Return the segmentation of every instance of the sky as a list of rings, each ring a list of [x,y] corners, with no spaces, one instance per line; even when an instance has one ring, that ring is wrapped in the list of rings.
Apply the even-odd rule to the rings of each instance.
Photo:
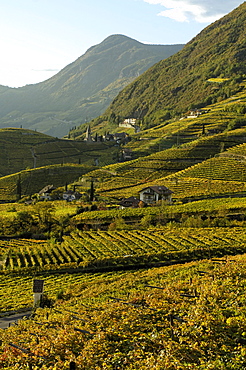
[[[1,52],[0,65],[0,85],[12,87],[19,87],[40,82],[49,78],[84,54],[88,48],[101,42],[107,37],[114,34],[123,34],[143,43],[156,44],[185,44],[198,34],[205,27],[237,7],[245,1],[239,0],[20,0],[0,0],[0,48]]]

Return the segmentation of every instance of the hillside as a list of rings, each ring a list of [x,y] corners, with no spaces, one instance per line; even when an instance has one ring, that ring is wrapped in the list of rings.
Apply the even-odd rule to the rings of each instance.
[[[246,330],[244,305],[246,280],[245,267],[246,259],[244,255],[231,258],[211,259],[189,263],[137,271],[124,271],[95,274],[68,273],[64,274],[51,273],[37,276],[45,281],[45,294],[54,302],[52,307],[38,308],[33,319],[23,320],[0,332],[0,365],[6,369],[33,367],[64,370],[75,368],[80,370],[123,368],[127,370],[139,369],[143,370],[174,369],[212,370],[225,369],[241,370],[245,368],[245,350]],[[33,274],[13,275],[0,275],[1,294],[8,297],[1,301],[1,312],[19,307],[30,307],[32,303],[31,289]],[[197,242],[206,245],[207,240],[203,233]],[[193,244],[192,234],[185,234]],[[219,242],[221,234],[214,230]],[[232,234],[230,240],[236,240]]]
[[[118,156],[119,149],[111,143],[95,143],[91,144],[83,141],[64,140],[52,137],[35,131],[17,128],[9,128],[7,129],[0,129],[0,136],[1,150],[2,154],[0,158],[0,176],[6,176],[20,171],[49,165],[77,164],[83,164],[90,167],[94,166],[96,158],[100,166],[112,163]]]
[[[246,169],[244,161],[244,154],[235,156],[229,155],[230,151],[237,148],[246,141],[246,94],[245,90],[221,102],[206,107],[206,113],[194,118],[190,118],[159,125],[134,135],[126,147],[131,150],[135,159],[126,162],[112,164],[105,167],[96,169],[87,175],[101,180],[97,186],[98,194],[118,199],[130,196],[137,196],[139,191],[145,186],[152,185],[164,185],[173,190],[175,198],[185,198],[189,196],[198,196],[225,193],[229,194],[236,192],[245,191],[244,185]],[[190,174],[199,172],[199,176]],[[235,163],[232,171],[231,162]]]
[[[92,47],[83,55],[51,78],[44,82],[19,88],[8,88],[1,85],[0,92],[0,127],[21,127],[39,131],[54,136],[61,137],[67,134],[69,130],[76,125],[83,123],[103,113],[120,90],[154,64],[166,58],[180,50],[183,45],[146,45],[123,35],[111,35],[99,44]]]
[[[66,140],[50,139],[43,142],[26,145],[25,153],[14,151],[12,141],[5,145],[5,155],[2,159],[2,175],[17,172],[26,168],[41,167],[55,164],[60,165],[65,163],[85,165],[82,175],[98,180],[97,186],[97,195],[117,199],[132,195],[136,195],[143,185],[168,183],[175,192],[175,197],[179,199],[187,196],[180,187],[177,173],[189,168],[193,169],[194,165],[206,168],[209,159],[234,146],[245,142],[246,110],[245,75],[245,63],[239,61],[244,52],[245,3],[228,15],[205,29],[179,52],[175,55],[157,64],[137,79],[131,87],[125,89],[114,101],[110,109],[117,106],[127,90],[135,85],[136,91],[132,89],[132,99],[123,98],[121,106],[123,112],[126,103],[131,110],[131,104],[135,104],[134,93],[144,102],[149,88],[143,89],[142,96],[137,88],[148,78],[152,79],[147,83],[154,88],[150,98],[158,102],[159,97],[165,105],[165,96],[177,81],[185,81],[186,90],[176,90],[175,94],[167,95],[168,104],[177,106],[169,110],[159,111],[158,104],[154,106],[149,103],[149,111],[140,123],[142,130],[138,133],[131,133],[131,139],[124,147],[109,141],[101,143],[94,142],[89,144],[78,140]],[[190,196],[212,193],[211,178],[204,169],[204,176],[187,175],[186,189],[190,189]],[[122,36],[111,36],[102,43],[88,50],[86,58],[96,54],[105,53],[105,44],[107,49],[115,47],[115,41],[120,39],[128,44],[129,39]],[[184,110],[182,117],[172,117],[180,107],[188,107],[190,98],[197,102],[198,94],[204,108],[197,116],[190,117],[191,113]],[[111,110],[109,121],[104,121],[102,116],[94,120],[93,135],[98,133],[97,128],[105,131],[107,122],[119,129],[117,122],[119,118],[116,111]],[[225,193],[230,193],[232,186],[228,182],[244,182],[243,169],[240,173],[236,170],[232,177],[219,174],[213,180],[227,182],[223,188]],[[132,160],[125,162],[119,162],[119,152],[125,149],[132,150]],[[214,95],[213,103],[208,105],[209,90]],[[219,194],[221,186],[216,182],[215,194]],[[235,188],[236,192],[245,188],[238,184]],[[201,185],[203,179],[210,182],[208,186]],[[197,181],[192,191],[191,181]],[[99,160],[99,166],[95,167],[95,159]],[[16,188],[16,179],[10,189]],[[96,169],[85,174],[91,167]],[[16,148],[24,142],[22,138]],[[228,156],[222,160],[230,162]],[[17,167],[16,164],[22,161],[21,166]],[[135,45],[135,40],[129,40]],[[219,173],[222,167],[218,166]]]
[[[92,170],[92,167],[78,164],[61,164],[57,165],[53,165],[41,167],[34,169],[30,169],[19,172],[12,175],[4,176],[0,178],[0,202],[14,202],[18,200],[20,195],[24,197],[33,195],[39,192],[43,188],[48,185],[54,185],[54,187],[61,187],[65,188],[65,185],[73,182],[91,170]]]
[[[0,138],[4,152],[0,162],[2,174],[0,181],[0,200],[15,200],[19,175],[14,173],[27,169],[21,174],[23,195],[32,195],[50,182],[57,186],[64,186],[66,182],[75,182],[87,190],[88,184],[78,179],[91,178],[96,179],[96,188],[97,196],[116,200],[133,195],[137,196],[139,191],[145,186],[158,184],[170,187],[174,192],[174,198],[179,199],[195,196],[208,196],[212,194],[229,194],[245,191],[244,185],[246,170],[244,163],[244,154],[235,158],[227,154],[230,148],[237,148],[246,141],[246,95],[245,90],[223,101],[206,107],[207,112],[195,118],[188,118],[158,125],[135,134],[131,134],[131,140],[125,146],[117,146],[113,141],[88,143],[83,141],[56,139],[33,131],[21,129],[0,129]],[[126,148],[131,150],[133,159],[125,162],[118,162],[120,151]],[[54,179],[49,174],[54,173],[54,164],[58,171]],[[67,163],[69,167],[69,178],[65,174]],[[235,163],[232,171],[229,166]],[[95,166],[97,160],[99,166]],[[35,163],[37,169],[33,169]],[[215,164],[220,161],[219,165]]]
[[[246,17],[246,2],[224,17],[207,27],[187,44],[184,48],[174,55],[157,63],[119,93],[105,113],[103,119],[107,120],[112,114],[123,117],[128,116],[142,119],[145,126],[153,124],[153,120],[157,117],[160,123],[169,116],[173,117],[184,113],[191,108],[204,106],[224,99],[241,90],[240,84],[246,73],[245,57],[246,53],[245,35]]]
[[[0,326],[7,329],[0,331],[0,369],[84,370],[162,370],[242,370],[246,368],[246,312],[245,308],[246,264],[246,133],[245,2],[239,8],[207,28],[176,55],[154,66],[118,95],[105,116],[97,117],[92,124],[92,136],[98,140],[83,141],[82,129],[70,133],[68,140],[60,139],[22,128],[0,129],[1,158],[0,165],[0,211]],[[104,141],[98,136],[110,129],[119,130],[118,120],[128,114],[139,118],[140,132],[129,131],[128,139]],[[59,188],[53,194],[55,200],[38,201],[36,193],[49,183]],[[81,191],[82,198],[70,202],[55,198],[64,189]],[[141,202],[121,208],[120,199],[139,195],[139,191],[144,189],[147,195]],[[31,311],[32,315],[11,325],[9,315],[16,313],[26,315]],[[32,294],[36,279],[44,283],[44,292]],[[87,57],[95,51],[100,54],[99,45],[88,50]],[[69,97],[59,100],[66,110]],[[151,203],[151,190],[158,194]],[[70,85],[63,85],[64,93],[70,89]],[[4,95],[7,90],[0,86],[0,94]],[[168,198],[159,198],[163,191]],[[204,110],[188,109],[201,106]],[[130,154],[127,161],[123,151]],[[74,84],[71,70],[71,89]],[[107,40],[109,46],[114,37]],[[54,97],[58,90],[54,87]]]

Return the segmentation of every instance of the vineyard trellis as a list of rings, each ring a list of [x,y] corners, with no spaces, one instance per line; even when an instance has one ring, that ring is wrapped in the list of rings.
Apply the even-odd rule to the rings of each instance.
[[[189,260],[195,256],[198,258],[224,253],[233,254],[245,251],[246,234],[239,228],[233,228],[233,230],[228,228],[208,228],[202,229],[196,228],[171,228],[168,227],[160,229],[154,229],[146,231],[142,230],[114,231],[74,231],[68,236],[64,236],[64,241],[61,243],[50,243],[46,241],[40,242],[33,240],[14,240],[12,243],[1,241],[2,265],[1,263],[2,273],[6,273],[13,270],[25,270],[32,269],[38,271],[54,269],[75,268],[94,268],[106,266],[122,266],[129,264],[134,266],[143,263],[177,261],[186,259]]]

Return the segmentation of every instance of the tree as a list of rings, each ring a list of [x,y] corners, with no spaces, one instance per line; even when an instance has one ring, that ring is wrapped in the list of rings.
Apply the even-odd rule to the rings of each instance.
[[[36,204],[34,208],[34,215],[37,219],[40,230],[46,232],[50,233],[52,226],[55,222],[55,220],[53,216],[54,208],[54,207],[51,203],[45,202],[40,202]]]
[[[18,179],[16,185],[17,200],[20,200],[21,198],[22,193],[21,182],[21,178],[19,174]]]
[[[70,220],[70,216],[68,215],[64,215],[62,216],[54,219],[53,227],[52,232],[53,236],[60,242],[62,242],[63,237],[64,233],[69,227],[71,225]]]
[[[89,200],[92,201],[94,200],[94,183],[92,179],[91,183],[90,190]]]
[[[148,214],[144,216],[143,216],[140,222],[140,224],[143,229],[147,229],[151,226],[152,220],[152,215]]]
[[[21,211],[19,212],[18,212],[16,217],[14,221],[14,226],[16,230],[17,233],[26,232],[31,232],[33,227],[35,223],[32,214],[27,211]]]

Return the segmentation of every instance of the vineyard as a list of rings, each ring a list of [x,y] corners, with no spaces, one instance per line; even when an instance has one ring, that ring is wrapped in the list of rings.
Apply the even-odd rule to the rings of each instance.
[[[199,178],[199,177],[217,180],[230,181],[238,181],[245,182],[246,176],[246,167],[244,159],[236,158],[229,158],[224,156],[220,156],[203,162],[199,164],[185,170],[180,173],[174,174],[178,178],[183,176],[186,177],[190,177]]]
[[[65,269],[79,269],[86,271],[96,271],[102,269],[113,269],[123,267],[150,266],[159,262],[170,263],[212,257],[217,257],[226,254],[234,254],[246,252],[246,234],[239,229],[196,229],[187,228],[179,229],[162,228],[145,231],[141,230],[117,231],[89,231],[75,231],[69,236],[64,236],[64,240],[61,244],[49,242],[19,239],[10,241],[0,241],[0,252],[2,256],[1,268],[3,273],[14,271],[26,272]]]
[[[106,165],[113,162],[112,157],[117,156],[118,150],[110,143],[94,143],[91,146],[83,141],[65,140],[55,138],[35,131],[23,129],[11,128],[4,129],[0,129],[0,138],[2,154],[3,154],[0,160],[0,172],[2,177],[28,168],[41,167],[51,165],[64,163],[79,164],[83,164],[86,166],[93,166],[96,157],[100,162],[100,166]],[[35,156],[35,167],[34,164],[34,154]]]
[[[180,220],[182,215],[199,216],[206,215],[211,216],[226,217],[227,214],[245,214],[246,202],[246,197],[237,197],[233,198],[223,197],[225,198],[211,199],[209,198],[181,204],[168,205],[164,204],[160,206],[147,207],[143,208],[127,208],[120,210],[116,209],[100,211],[84,212],[74,217],[75,223],[84,225],[89,224],[99,226],[105,223],[112,223],[116,218],[121,218],[128,222],[138,221],[142,219],[142,217],[147,216],[153,217],[158,222],[158,218],[170,220],[174,218]],[[220,186],[224,185],[220,182]],[[135,225],[136,229],[139,225]]]
[[[92,121],[91,126],[95,142],[83,141],[84,133],[76,142],[73,130],[69,132],[69,139],[58,139],[29,130],[19,129],[1,129],[0,136],[2,155],[0,161],[0,298],[0,323],[14,313],[33,311],[32,315],[0,331],[0,369],[15,370],[246,370],[246,228],[246,98],[244,77],[234,74],[242,57],[241,49],[237,54],[238,64],[225,66],[211,64],[201,80],[207,90],[206,101],[189,101],[187,112],[163,110],[143,113],[150,108],[147,101],[132,110],[140,130],[124,141],[100,141],[98,135],[108,126],[113,133],[122,130],[118,124],[124,118],[114,112]],[[121,209],[122,200],[132,196],[139,197],[140,190],[155,185],[168,187],[172,193],[172,201],[168,202],[162,199],[148,206],[141,201],[138,208],[128,207]],[[40,301],[33,307],[33,282],[36,278],[44,281],[44,293]],[[185,81],[182,77],[173,91],[163,91],[175,100],[183,89],[183,98],[190,99]],[[52,184],[56,188],[50,201],[39,201],[38,193],[44,186]],[[83,195],[77,201],[62,201],[63,189],[78,191]],[[215,54],[222,55],[226,44],[223,38]],[[199,97],[199,78],[191,72],[190,77],[198,81],[194,86]],[[201,58],[198,53],[189,67],[194,68]],[[228,36],[232,45],[235,36],[228,27]],[[143,91],[148,92],[152,83],[143,87]],[[124,157],[124,149],[129,149],[130,155]],[[221,28],[229,26],[221,21]],[[153,93],[158,86],[154,81]]]
[[[234,181],[216,180],[211,178],[197,177],[183,177],[180,172],[176,173],[176,174],[143,183],[137,185],[133,183],[132,179],[125,178],[123,187],[120,179],[116,180],[112,180],[112,185],[119,186],[118,188],[113,188],[110,190],[105,190],[101,193],[113,199],[120,199],[135,196],[137,197],[139,192],[145,187],[157,185],[162,185],[167,187],[173,191],[173,200],[180,200],[195,197],[208,198],[211,196],[228,196],[236,194],[240,197],[240,193],[245,194],[246,189],[245,182],[239,181]],[[110,186],[110,182],[108,181],[106,186]]]
[[[243,307],[245,303],[245,286],[246,280],[245,267],[246,255],[238,257],[206,260],[187,264],[145,270],[102,274],[75,274],[39,276],[45,280],[45,293],[54,300],[51,308],[37,309],[34,317],[28,320],[24,320],[6,330],[0,330],[0,367],[7,369],[20,369],[67,370],[72,363],[79,370],[103,369],[150,370],[148,369],[187,370],[228,369],[241,370],[245,368],[246,315]],[[12,302],[20,306],[25,302],[31,306],[31,296],[32,276],[19,276],[15,278],[8,276],[0,276],[0,283],[1,294],[7,295]]]
[[[135,195],[136,196],[141,187],[156,184],[165,185],[170,184],[171,190],[176,181],[185,181],[186,178],[194,178],[196,182],[201,178],[218,181],[224,181],[223,185],[214,189],[218,183],[213,184],[213,189],[206,187],[200,186],[200,195],[206,195],[212,192],[216,194],[222,192],[226,193],[237,192],[239,185],[237,184],[235,190],[227,190],[234,187],[228,181],[234,181],[245,182],[245,168],[244,159],[238,155],[233,154],[233,148],[241,148],[237,150],[242,152],[245,139],[244,130],[240,129],[233,131],[233,135],[228,132],[211,136],[205,136],[182,145],[164,150],[160,150],[153,154],[130,161],[111,165],[95,170],[86,175],[102,180],[97,185],[97,192],[102,195],[107,195],[114,198],[120,198]],[[183,185],[180,190],[180,186],[176,187],[174,197],[179,198],[184,197],[184,190],[187,186]],[[196,196],[198,192],[191,187],[188,190],[190,196]]]
[[[17,197],[17,185],[19,180],[23,196],[30,196],[38,192],[43,188],[45,184],[54,184],[54,186],[59,187],[64,186],[64,181],[71,182],[75,181],[78,178],[89,171],[92,167],[87,167],[83,165],[75,164],[69,164],[65,165],[61,164],[60,165],[56,165],[41,167],[34,169],[25,170],[15,174],[6,176],[0,178],[0,201],[16,201]]]

